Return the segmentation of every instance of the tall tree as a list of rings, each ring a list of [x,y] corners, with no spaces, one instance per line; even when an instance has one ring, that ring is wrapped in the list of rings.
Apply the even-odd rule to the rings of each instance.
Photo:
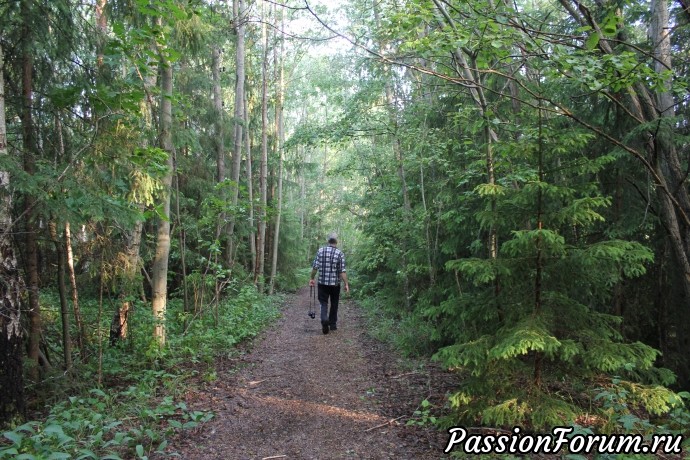
[[[280,45],[274,48],[274,73],[277,73],[276,83],[275,92],[276,90],[275,121],[274,119],[276,137],[275,148],[278,160],[277,185],[277,195],[272,254],[272,259],[269,290],[269,294],[273,295],[277,272],[278,258],[283,201],[283,169],[285,137],[284,122],[284,101],[285,97],[284,56],[285,49],[283,32],[284,24],[284,13],[281,9],[281,17],[279,21],[276,10],[276,22],[280,21]]]
[[[173,72],[172,64],[165,52],[165,45],[159,44],[159,51],[161,82],[159,133],[161,148],[167,153],[167,165],[168,169],[161,182],[163,188],[160,199],[161,207],[161,215],[159,219],[156,240],[156,247],[152,272],[152,304],[153,314],[156,321],[154,336],[160,346],[164,346],[166,338],[165,320],[167,301],[167,282],[170,247],[170,217],[172,185],[172,180],[174,172],[173,156],[172,125]],[[157,19],[159,27],[163,23],[159,16]]]
[[[12,208],[10,186],[10,175],[8,171],[0,171],[0,277],[3,281],[0,285],[0,366],[3,370],[0,374],[0,425],[8,422],[17,416],[22,416],[25,410],[23,370],[22,333],[21,321],[22,301],[25,289],[18,267],[16,251],[13,244],[12,233]],[[4,58],[2,45],[0,40],[0,160],[8,156],[5,111]]]
[[[234,25],[233,29],[236,37],[236,65],[234,121],[234,141],[232,157],[231,178],[233,183],[231,199],[233,210],[228,229],[228,253],[227,262],[231,267],[234,262],[234,237],[238,198],[243,143],[244,119],[245,91],[245,33],[246,13],[244,0],[233,0],[233,17]]]
[[[70,370],[72,367],[72,348],[70,328],[69,307],[67,297],[66,268],[66,256],[64,246],[58,234],[56,221],[52,220],[48,225],[49,229],[49,233],[54,244],[57,257],[57,278],[60,306],[62,327],[63,357],[65,369]]]
[[[38,380],[40,363],[41,319],[39,298],[38,247],[38,228],[35,215],[36,199],[31,192],[24,195],[25,227],[25,262],[29,303],[28,307],[29,329],[28,357],[30,361],[29,374],[34,381]],[[22,28],[22,111],[21,119],[22,123],[22,130],[24,171],[30,176],[36,175],[36,163],[37,147],[33,117],[33,83],[34,65],[32,48],[34,28],[32,24],[32,18],[34,14],[32,0],[22,0],[21,4]]]
[[[249,227],[250,265],[251,268],[250,273],[255,273],[257,264],[257,247],[255,217],[255,212],[252,157],[251,152],[251,136],[249,126],[249,113],[247,105],[248,98],[245,97],[244,124],[245,124],[244,135],[244,145],[246,158],[245,161],[245,168],[247,180],[248,217]]]
[[[255,273],[255,280],[258,284],[260,291],[263,291],[265,266],[266,242],[267,212],[268,198],[267,188],[268,164],[268,43],[267,20],[264,3],[262,1],[262,51],[263,55],[262,62],[261,113],[261,153],[259,177],[260,199],[258,222],[257,261],[257,267]]]

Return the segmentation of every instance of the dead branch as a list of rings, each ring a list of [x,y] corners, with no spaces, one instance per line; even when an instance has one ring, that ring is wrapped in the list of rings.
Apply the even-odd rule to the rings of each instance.
[[[403,415],[394,419],[392,419],[386,422],[376,426],[370,428],[364,431],[366,433],[382,427],[390,425],[394,422],[403,418],[407,415]]]

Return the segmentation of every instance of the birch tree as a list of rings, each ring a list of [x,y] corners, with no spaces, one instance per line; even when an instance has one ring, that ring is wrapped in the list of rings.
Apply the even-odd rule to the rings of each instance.
[[[274,290],[277,271],[281,221],[283,201],[283,168],[285,135],[283,114],[285,94],[284,57],[285,48],[284,45],[284,38],[281,33],[280,42],[280,46],[274,47],[274,71],[276,74],[276,95],[275,116],[276,148],[275,148],[278,159],[277,186],[277,195],[274,234],[272,250],[272,259],[269,292],[272,296]],[[284,25],[284,17],[281,9],[281,17],[280,21],[281,27],[280,33]],[[278,22],[277,16],[275,21]]]

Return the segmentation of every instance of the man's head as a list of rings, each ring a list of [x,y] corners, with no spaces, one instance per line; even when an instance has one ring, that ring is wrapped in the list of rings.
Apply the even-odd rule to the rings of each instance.
[[[328,235],[328,243],[331,244],[337,244],[338,235],[334,232],[333,232]]]

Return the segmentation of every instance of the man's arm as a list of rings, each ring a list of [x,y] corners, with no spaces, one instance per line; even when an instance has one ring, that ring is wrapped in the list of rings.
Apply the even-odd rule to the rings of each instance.
[[[345,290],[348,294],[349,292],[349,285],[346,272],[342,271],[340,275],[341,278],[345,284]]]
[[[314,268],[313,268],[311,272],[310,277],[309,286],[315,286],[315,277],[318,270]]]

